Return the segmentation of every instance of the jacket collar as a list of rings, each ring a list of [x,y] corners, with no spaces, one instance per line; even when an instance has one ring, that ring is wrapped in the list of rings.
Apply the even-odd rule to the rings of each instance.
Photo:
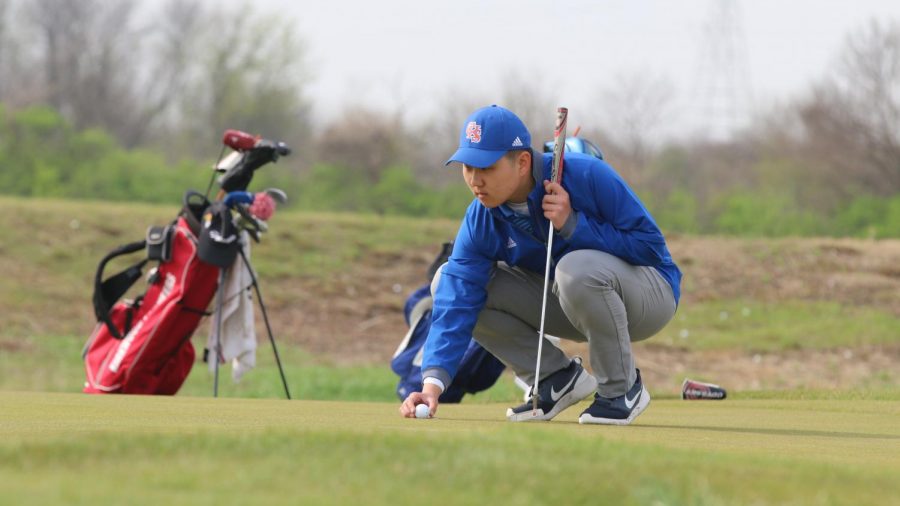
[[[542,187],[543,175],[544,168],[543,157],[543,152],[537,152],[532,148],[532,174],[535,181],[535,187]]]

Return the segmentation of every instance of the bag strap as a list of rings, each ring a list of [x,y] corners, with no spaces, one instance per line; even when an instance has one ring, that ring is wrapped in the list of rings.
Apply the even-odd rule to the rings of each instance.
[[[125,294],[128,290],[142,275],[142,269],[149,259],[145,258],[135,264],[103,281],[103,272],[107,263],[117,257],[143,250],[146,246],[146,240],[122,245],[108,254],[100,261],[95,275],[93,299],[94,312],[98,322],[103,322],[115,338],[120,339],[124,337],[112,322],[109,316],[110,311],[114,303]]]

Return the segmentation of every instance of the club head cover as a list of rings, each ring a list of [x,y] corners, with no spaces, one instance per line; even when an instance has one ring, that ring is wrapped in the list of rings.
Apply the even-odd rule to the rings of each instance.
[[[265,192],[259,192],[254,197],[253,203],[249,207],[250,213],[258,219],[264,221],[269,219],[275,211],[276,205],[275,201],[272,196]]]

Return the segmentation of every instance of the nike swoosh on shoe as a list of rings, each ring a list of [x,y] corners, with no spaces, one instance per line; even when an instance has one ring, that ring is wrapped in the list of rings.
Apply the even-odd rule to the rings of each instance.
[[[577,378],[581,374],[577,374],[572,377],[568,383],[567,383],[558,393],[552,385],[551,387],[551,398],[553,402],[557,402],[561,396],[565,393]]]
[[[626,408],[630,410],[632,409],[634,405],[641,396],[643,389],[639,390],[636,396],[630,400],[628,398],[627,393],[625,396],[624,401]]]

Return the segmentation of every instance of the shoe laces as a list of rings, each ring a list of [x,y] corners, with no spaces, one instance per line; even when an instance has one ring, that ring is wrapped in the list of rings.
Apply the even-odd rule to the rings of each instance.
[[[618,399],[625,396],[624,395],[612,398],[607,398],[602,396],[597,392],[595,392],[594,397],[595,401],[603,404],[612,405]]]

